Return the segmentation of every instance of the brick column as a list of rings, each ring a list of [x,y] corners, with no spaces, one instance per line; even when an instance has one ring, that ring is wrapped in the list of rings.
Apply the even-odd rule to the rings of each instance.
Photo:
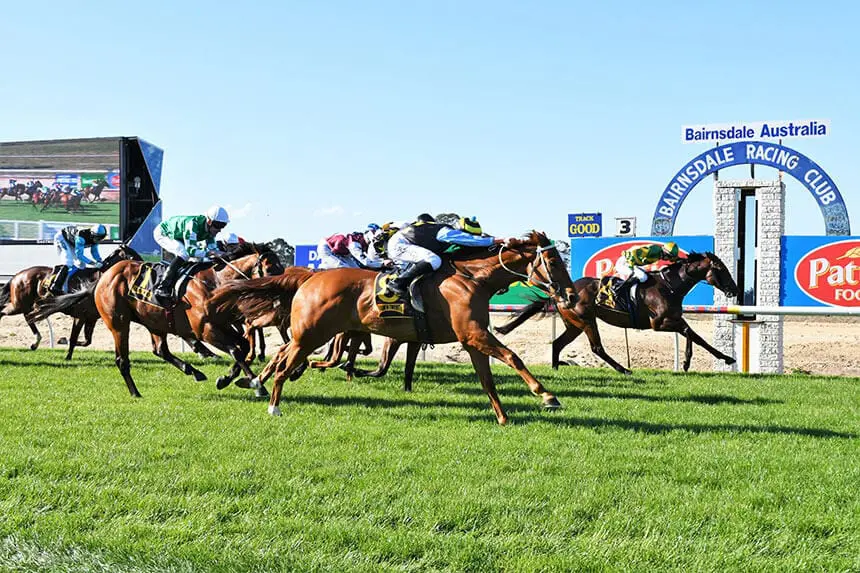
[[[714,187],[715,231],[715,254],[727,265],[733,277],[737,277],[738,267],[737,255],[738,233],[738,205],[741,189],[755,188],[758,216],[758,244],[757,251],[756,304],[760,306],[780,306],[781,243],[784,232],[785,205],[784,201],[785,187],[781,181],[751,180],[716,181]],[[758,327],[755,332],[758,337],[760,351],[758,371],[765,373],[781,373],[783,369],[782,347],[783,343],[783,316],[757,316]],[[715,315],[714,328],[714,346],[722,352],[734,357],[740,362],[741,357],[735,354],[737,332],[731,315]],[[736,304],[716,289],[713,304],[718,305]],[[739,365],[727,366],[721,361],[715,359],[715,370],[726,371],[739,370]],[[747,229],[750,234],[754,229]]]
[[[779,181],[771,181],[765,186],[755,188],[758,207],[757,291],[756,296],[757,306],[780,306],[781,276],[781,248],[784,231],[785,209],[785,184]],[[759,363],[761,373],[783,373],[783,316],[761,316],[757,317],[761,324],[759,331],[760,354]]]
[[[737,276],[738,208],[738,181],[716,180],[714,186],[714,212],[715,216],[714,245],[715,254],[725,263],[733,278]],[[734,356],[735,345],[733,324],[731,315],[718,314],[714,316],[714,329],[713,346],[718,350],[730,356]],[[736,303],[730,300],[719,290],[714,289],[714,305],[721,306]],[[726,365],[722,360],[714,359],[714,369],[718,371],[728,371],[737,370],[736,366]]]

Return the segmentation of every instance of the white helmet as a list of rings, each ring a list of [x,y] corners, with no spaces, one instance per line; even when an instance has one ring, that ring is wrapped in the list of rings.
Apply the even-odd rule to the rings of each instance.
[[[216,205],[212,205],[206,212],[206,216],[209,220],[213,222],[217,222],[225,225],[229,223],[229,217],[227,211],[223,207]]]

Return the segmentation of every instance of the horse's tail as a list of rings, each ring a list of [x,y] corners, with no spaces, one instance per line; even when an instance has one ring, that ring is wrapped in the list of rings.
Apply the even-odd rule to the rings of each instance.
[[[247,280],[238,280],[229,282],[216,289],[207,302],[209,307],[223,313],[242,314],[247,320],[253,320],[271,312],[277,307],[278,312],[289,311],[293,297],[300,286],[314,274],[312,270],[302,267],[289,267],[283,274]]]
[[[94,296],[94,292],[97,281],[91,281],[83,285],[80,289],[68,294],[53,297],[49,297],[43,302],[39,303],[35,309],[26,315],[27,319],[33,322],[42,320],[58,312],[65,312],[89,298]]]
[[[11,285],[12,279],[9,279],[0,291],[0,313],[3,309],[8,304],[11,298]]]
[[[507,334],[509,333],[545,308],[546,304],[546,299],[538,299],[531,303],[515,314],[514,318],[505,324],[494,328],[495,332],[502,334]]]

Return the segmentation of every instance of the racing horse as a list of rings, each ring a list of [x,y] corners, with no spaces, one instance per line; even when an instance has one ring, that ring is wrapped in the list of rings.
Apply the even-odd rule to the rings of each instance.
[[[581,278],[573,283],[578,299],[576,305],[558,309],[567,329],[553,342],[552,364],[555,369],[564,364],[559,359],[562,349],[584,332],[588,338],[592,351],[617,371],[626,374],[632,373],[609,356],[602,345],[596,322],[598,318],[611,325],[622,328],[649,329],[662,332],[676,332],[686,337],[686,345],[683,369],[688,372],[692,356],[692,344],[697,344],[727,364],[735,364],[735,359],[716,350],[691,328],[682,315],[683,298],[696,284],[703,281],[715,287],[731,298],[737,297],[738,288],[725,264],[713,252],[698,253],[693,252],[686,257],[659,270],[650,272],[646,281],[639,284],[637,291],[638,312],[633,318],[629,312],[618,310],[598,303],[598,293],[601,286],[601,279],[588,277]],[[537,300],[518,313],[510,322],[495,329],[499,333],[506,334],[543,309],[546,301]]]
[[[124,261],[115,265],[101,276],[97,283],[86,289],[56,298],[49,305],[48,312],[62,311],[92,296],[99,314],[113,335],[115,346],[115,362],[132,397],[141,397],[131,375],[129,355],[129,331],[131,322],[138,322],[150,331],[154,354],[199,381],[207,379],[203,373],[171,353],[167,345],[167,334],[173,334],[186,339],[192,338],[206,342],[230,355],[235,360],[231,371],[217,380],[219,388],[227,386],[242,370],[249,378],[255,377],[247,363],[248,345],[240,329],[235,326],[229,314],[208,311],[207,299],[220,280],[230,280],[241,274],[253,273],[257,267],[264,273],[276,273],[283,270],[276,253],[263,247],[248,243],[245,251],[234,253],[238,258],[231,261],[224,258],[225,267],[219,271],[209,268],[197,273],[189,280],[182,296],[173,307],[168,309],[130,297],[131,287],[141,270],[142,262]],[[257,395],[264,395],[265,389],[258,389]]]
[[[220,312],[232,312],[235,320],[245,320],[247,330],[275,326],[285,342],[290,340],[288,332],[292,299],[299,286],[314,275],[314,271],[304,267],[289,267],[281,275],[243,281],[232,281],[221,286],[213,292],[207,304],[217,307]],[[354,368],[360,344],[369,343],[370,334],[363,332],[339,332],[334,338],[324,361],[309,363],[312,368],[324,369],[338,366],[348,346],[349,355],[344,367],[349,381],[353,376],[362,377],[381,377],[385,375],[401,343],[393,339],[386,339],[378,368],[372,372]],[[417,342],[408,345],[404,385],[405,391],[411,391],[414,368],[420,346]]]
[[[17,201],[22,201],[22,195],[27,195],[28,199],[32,198],[33,194],[39,191],[42,186],[41,181],[35,180],[37,181],[32,181],[26,184],[22,183],[17,183],[13,186],[6,188],[0,188],[0,200],[5,196],[13,197]]]
[[[488,360],[493,356],[516,370],[533,394],[541,397],[545,408],[552,409],[561,407],[557,398],[540,384],[517,355],[497,340],[489,330],[489,300],[494,293],[511,283],[514,277],[521,277],[543,286],[560,307],[571,303],[573,285],[555,246],[543,233],[532,231],[526,236],[489,248],[467,248],[450,255],[451,266],[444,266],[417,284],[426,309],[427,330],[431,333],[424,341],[436,344],[460,341],[468,353],[500,425],[509,420],[498,398]],[[310,353],[339,332],[347,330],[368,331],[404,341],[420,342],[418,330],[412,320],[387,320],[381,317],[374,303],[377,272],[343,268],[316,273],[301,285],[293,298],[290,321],[292,340],[280,348],[252,385],[274,375],[268,412],[272,415],[280,415],[279,402],[285,378],[295,380],[305,371]]]
[[[93,185],[87,186],[81,190],[83,195],[89,202],[93,203],[99,201],[101,193],[108,187],[108,183],[103,179],[98,179],[93,181]]]
[[[48,316],[39,318],[32,315],[37,306],[45,300],[54,296],[45,289],[43,282],[52,271],[52,267],[36,266],[19,271],[0,291],[0,317],[20,314],[24,314],[26,322],[36,338],[30,346],[31,351],[37,349],[43,337],[34,323]],[[74,318],[70,336],[66,360],[71,360],[75,346],[87,346],[91,343],[93,330],[98,317],[93,306],[91,310],[85,305],[81,305],[67,309],[66,313]],[[69,289],[73,290],[90,281],[96,280],[99,274],[121,260],[142,260],[134,250],[126,246],[122,245],[109,255],[97,269],[79,269],[69,280]],[[85,342],[78,342],[78,337],[82,328],[84,329]]]

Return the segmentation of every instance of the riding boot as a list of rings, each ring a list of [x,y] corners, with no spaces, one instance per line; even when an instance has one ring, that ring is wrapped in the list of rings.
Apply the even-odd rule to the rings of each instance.
[[[51,294],[58,296],[64,294],[67,290],[67,286],[70,275],[69,268],[65,265],[59,272],[50,290]]]
[[[388,283],[388,288],[393,292],[402,296],[405,295],[412,280],[419,276],[432,271],[433,269],[431,264],[422,260],[421,262],[410,264],[404,271],[400,273],[398,277]]]
[[[633,283],[638,282],[636,277],[633,273],[623,281],[617,284],[615,291],[616,296],[620,295],[621,292],[626,288],[632,285]]]
[[[173,299],[173,287],[175,282],[176,276],[184,261],[179,257],[175,257],[170,263],[161,281],[155,291],[155,296],[163,302],[167,302]]]

